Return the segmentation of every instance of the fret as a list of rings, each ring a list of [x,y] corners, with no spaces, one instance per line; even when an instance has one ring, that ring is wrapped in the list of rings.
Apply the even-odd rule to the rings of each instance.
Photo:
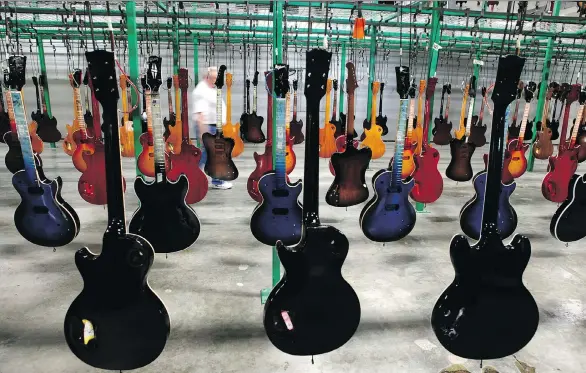
[[[287,107],[286,103],[286,99],[280,98],[273,98],[276,105],[276,129],[275,164],[275,170],[277,178],[277,188],[280,188],[286,184],[286,154],[285,150],[286,146],[285,130],[286,122],[286,111]]]
[[[524,111],[521,126],[519,134],[519,145],[523,142],[525,130],[529,115],[530,107],[530,102],[525,103]]]
[[[217,116],[216,125],[217,130],[216,133],[219,137],[222,133],[222,124],[223,126],[222,119],[222,90],[221,88],[217,88],[216,109]]]
[[[8,110],[8,114],[11,130],[11,132],[16,133],[17,131],[16,124],[14,116],[14,109],[11,96],[10,91],[6,91],[4,95],[5,95],[7,108]]]
[[[402,181],[401,177],[402,173],[403,154],[405,142],[405,128],[407,121],[407,110],[413,111],[413,105],[410,105],[410,99],[400,99],[400,108],[399,119],[397,129],[395,152],[393,166],[393,177],[391,185],[393,188],[397,188]]]
[[[31,181],[38,181],[38,176],[36,170],[33,151],[30,136],[26,114],[26,110],[24,100],[20,91],[14,91],[10,91],[10,102],[13,109],[17,132],[23,157],[25,170]]]
[[[257,111],[257,87],[258,86],[254,85],[253,90],[253,112],[256,113]]]
[[[160,97],[159,93],[155,93],[151,92],[150,96],[151,102],[150,108],[147,108],[147,117],[149,114],[148,110],[152,119],[154,151],[154,156],[156,179],[157,182],[162,182],[165,178],[165,146],[163,125],[161,112]]]
[[[414,117],[415,107],[415,99],[410,99],[409,106],[408,124],[407,129],[407,140],[410,144],[413,128]],[[401,101],[401,105],[403,104]]]
[[[577,137],[577,136],[582,119],[583,114],[585,106],[584,104],[583,104],[579,106],[573,129],[571,136],[570,145],[570,149],[574,148]]]
[[[469,107],[467,120],[465,132],[465,136],[469,138],[471,127],[473,112],[475,99],[474,97],[470,97],[470,102]]]
[[[297,90],[294,90],[293,99],[293,121],[297,121]]]
[[[84,139],[87,138],[87,133],[85,121],[83,111],[83,106],[81,100],[81,96],[80,89],[78,88],[73,88],[74,93],[75,115],[77,122],[77,123],[79,127],[82,132],[82,136]]]

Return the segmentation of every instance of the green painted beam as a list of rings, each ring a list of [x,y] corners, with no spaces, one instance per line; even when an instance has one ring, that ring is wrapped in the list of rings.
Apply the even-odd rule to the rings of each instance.
[[[173,48],[173,74],[176,75],[178,74],[179,66],[179,35],[178,22],[177,18],[173,18],[173,35],[174,35],[172,40]]]
[[[194,71],[193,76],[194,85],[197,85],[199,81],[199,38],[196,34],[193,38],[193,46],[194,50],[193,61],[193,67]]]
[[[550,71],[554,45],[554,38],[550,38],[547,43],[547,46],[545,54],[544,63],[539,90],[538,101],[536,111],[536,115],[534,123],[536,123],[541,120],[545,120],[548,118],[542,118],[543,111],[546,100],[546,95]],[[533,146],[535,142],[537,134],[537,130],[534,130],[529,151],[527,169],[528,171],[532,172],[533,170],[535,159],[533,155]],[[559,15],[562,5],[560,0],[555,0],[554,7],[552,13],[554,15]],[[551,25],[552,29],[554,29],[555,25]]]
[[[53,118],[51,107],[50,99],[50,95],[48,83],[48,77],[46,69],[46,65],[44,49],[43,40],[38,34],[36,40],[38,52],[38,56],[41,74],[45,76],[43,87],[44,98],[41,98],[45,101],[48,117]],[[56,144],[54,142],[49,144],[51,148],[56,148]]]
[[[140,87],[139,74],[139,62],[138,39],[136,24],[136,4],[133,0],[126,3],[127,24],[128,42],[128,53],[129,79],[138,87]],[[138,104],[140,100],[134,89],[131,89],[131,102],[133,107],[136,103],[138,106],[133,116],[132,115],[133,121],[135,156],[135,160],[137,160],[142,151],[142,146],[140,143],[140,137],[142,133],[142,125],[140,109]],[[145,177],[144,176],[136,164],[136,172],[137,176]]]

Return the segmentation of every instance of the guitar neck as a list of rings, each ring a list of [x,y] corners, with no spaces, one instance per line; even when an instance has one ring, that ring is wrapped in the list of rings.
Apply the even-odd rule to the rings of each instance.
[[[522,121],[518,139],[518,146],[521,147],[523,143],[525,131],[529,115],[530,108],[531,104],[530,102],[526,102],[524,109]]]
[[[347,123],[346,128],[346,132],[347,136],[352,137],[354,133],[355,111],[355,96],[354,98],[355,93],[353,91],[352,93],[348,93],[347,106],[348,106],[347,111],[348,114],[346,119]]]
[[[245,99],[245,103],[246,113],[249,114],[250,114],[250,88],[248,87],[246,88]]]
[[[411,104],[409,99],[401,99],[400,104],[399,121],[398,121],[396,138],[395,153],[393,160],[392,170],[393,174],[391,185],[394,189],[398,188],[402,182],[402,174],[403,154],[406,143],[409,141],[408,136],[406,141],[405,134],[405,129],[407,122],[407,111],[412,111],[413,105]]]
[[[160,104],[160,97],[159,92],[147,91],[147,121],[150,121],[150,125],[153,130],[154,156],[155,172],[156,183],[162,183],[166,182],[165,155],[165,151],[164,132]]]
[[[414,118],[415,106],[415,100],[416,99],[412,98],[408,100],[409,102],[409,106],[408,104],[409,110],[407,126],[407,131],[405,143],[405,146],[408,147],[411,145]],[[401,104],[402,106],[402,102],[401,100]]]
[[[442,94],[440,102],[440,106],[438,118],[443,118],[444,102],[445,98],[445,94],[443,91]]]
[[[449,93],[447,96],[447,102],[445,108],[445,112],[444,121],[446,122],[448,121],[450,105],[451,101],[451,96]]]
[[[581,104],[578,110],[570,140],[569,149],[571,149],[575,147],[576,142],[579,129],[581,121],[582,121],[585,104]]]
[[[276,141],[273,145],[275,153],[275,168],[277,183],[277,188],[283,188],[286,184],[286,122],[287,100],[282,98],[275,98],[276,112],[275,125],[276,123]]]
[[[40,95],[40,84],[36,85],[35,84],[35,88],[36,100],[37,110],[40,112],[42,112],[41,100]]]
[[[11,96],[10,91],[8,91],[4,93],[6,101],[7,108],[8,110],[8,115],[10,124],[11,132],[13,133],[17,133],[16,123],[14,115],[14,110]]]
[[[568,148],[567,147],[568,143],[567,142],[567,133],[571,107],[572,102],[567,102],[564,109],[564,116],[559,140],[558,151],[562,152],[563,151]]]
[[[253,106],[252,110],[255,114],[257,111],[257,85],[254,85],[253,90]]]
[[[481,101],[481,105],[478,122],[480,124],[483,122],[483,118],[486,101],[486,96],[483,96]]]
[[[304,180],[303,203],[303,220],[306,227],[315,227],[320,225],[319,214],[319,134],[320,101],[313,102],[308,99],[306,109],[306,121],[305,154]]]
[[[169,115],[169,119],[171,119],[172,115],[174,114],[173,109],[173,104],[171,92],[170,88],[167,92],[168,106]]]
[[[23,95],[21,91],[14,90],[10,90],[10,100],[15,119],[17,132],[24,162],[24,168],[31,182],[38,182],[39,180],[36,168],[30,135],[26,116],[26,112]]]
[[[274,104],[273,97],[273,74],[265,70],[264,74],[266,83],[267,91],[267,141],[266,145],[272,145],[273,141],[273,102]]]
[[[179,125],[179,128],[183,128],[182,124],[181,111],[181,95],[179,87],[177,85],[174,87],[175,95],[175,108],[176,126]],[[176,76],[174,82],[177,82],[178,78]]]
[[[376,126],[376,96],[373,91],[373,96],[371,104],[371,129],[375,124]]]
[[[460,118],[459,125],[460,130],[465,129],[466,125],[465,127],[466,121],[465,123],[466,113],[468,108],[467,106],[468,94],[466,94],[463,96],[463,100],[462,105]]]
[[[226,121],[229,122],[231,121],[232,113],[231,115],[231,110],[232,102],[231,104],[232,98],[232,89],[231,85],[227,85],[226,100]]]
[[[470,133],[474,107],[475,97],[470,97],[470,101],[468,111],[468,118],[467,116],[465,135],[467,138],[468,142]]]
[[[332,117],[332,121],[335,121],[336,119],[337,107],[338,107],[337,102],[337,90],[334,90],[333,93],[333,102]]]
[[[293,121],[296,122],[297,120],[297,90],[294,90],[293,99]]]
[[[216,126],[217,130],[216,133],[216,137],[220,137],[222,134],[222,127],[223,123],[222,118],[222,89],[217,87],[216,91],[217,95],[216,102]]]
[[[82,138],[87,138],[87,130],[83,112],[83,109],[81,101],[81,93],[78,87],[73,88],[74,98],[74,106],[75,116],[77,123],[78,127],[79,127],[82,134]]]
[[[124,124],[129,121],[128,104],[127,90],[126,81],[126,77],[121,76],[120,78],[121,82],[121,94],[122,102],[123,120]]]
[[[189,122],[188,118],[189,114],[188,103],[188,88],[181,88],[181,103],[182,107],[181,112],[182,136],[183,142],[188,144],[189,140]]]
[[[324,122],[326,126],[329,122],[331,106],[331,93],[330,91],[326,91],[326,96],[325,111]]]
[[[43,84],[39,83],[40,99],[42,111],[43,113],[47,113],[47,107],[45,97],[45,92]]]
[[[382,117],[382,113],[383,95],[384,90],[382,87],[384,84],[385,83],[381,83],[381,88],[379,95],[379,96],[378,115]]]
[[[513,113],[513,117],[512,121],[516,123],[518,116],[518,111],[520,104],[520,100],[518,97],[516,100],[514,114]]]

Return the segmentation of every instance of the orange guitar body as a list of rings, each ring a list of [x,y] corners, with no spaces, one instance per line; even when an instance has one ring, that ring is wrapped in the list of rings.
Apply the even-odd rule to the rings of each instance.
[[[79,130],[79,125],[78,127],[74,121],[73,125],[66,124],[66,129],[67,133],[62,144],[64,151],[67,155],[72,156],[75,150],[76,146],[76,145],[73,139],[73,133]]]
[[[234,146],[231,155],[233,159],[238,156],[244,151],[244,143],[240,135],[240,122],[232,123],[231,120],[231,99],[232,97],[231,90],[233,82],[233,73],[226,73],[227,99],[226,108],[226,123],[222,127],[222,132],[225,137],[230,138],[234,140]]]
[[[410,176],[415,172],[416,168],[416,164],[414,158],[416,148],[417,144],[410,144],[409,148],[405,147],[403,154],[402,173],[402,179],[405,179]]]
[[[509,164],[508,169],[510,173],[513,178],[518,178],[524,174],[527,168],[527,161],[525,153],[526,153],[529,147],[529,144],[522,144],[520,150],[519,147],[518,139],[514,139],[509,142],[507,148],[511,155]]]
[[[427,82],[424,80],[420,80],[419,89],[418,105],[417,120],[417,127],[413,131],[413,141],[416,143],[415,154],[421,154],[422,147],[423,141],[423,125],[424,121],[423,114],[423,96],[425,92]]]
[[[40,138],[36,133],[38,125],[35,121],[31,121],[28,126],[30,135],[31,143],[34,152],[38,154],[41,154],[44,148],[44,144]]]
[[[72,160],[74,165],[77,170],[83,173],[87,170],[87,166],[83,156],[85,155],[90,156],[95,153],[95,148],[94,139],[83,135],[82,130],[77,130],[73,135],[73,142],[75,145],[75,150],[72,155]]]
[[[141,135],[139,140],[142,147],[142,151],[139,156],[137,160],[137,166],[140,171],[146,176],[155,177],[154,150],[154,143],[150,134],[147,132]],[[171,168],[167,153],[165,153],[166,165],[166,171],[169,172]]]
[[[372,88],[371,119],[371,124],[370,129],[364,129],[365,138],[360,144],[359,148],[367,147],[371,149],[372,153],[372,159],[376,159],[381,158],[384,154],[386,150],[386,146],[382,140],[382,134],[383,130],[382,127],[376,124],[376,97],[380,89],[380,82],[376,81],[373,84]]]
[[[331,98],[332,80],[328,78],[326,88],[326,98],[325,119],[325,123],[324,128],[319,128],[319,141],[320,145],[319,152],[319,156],[322,158],[330,158],[337,150],[335,142],[335,136],[336,128],[334,124],[329,123],[330,114],[331,106]]]

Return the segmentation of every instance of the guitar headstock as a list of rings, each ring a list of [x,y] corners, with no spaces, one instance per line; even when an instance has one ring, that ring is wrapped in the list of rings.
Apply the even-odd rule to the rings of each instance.
[[[446,92],[449,96],[451,93],[451,84],[447,84],[447,92]]]
[[[348,95],[353,94],[358,87],[356,75],[355,66],[352,62],[347,62],[346,65],[348,76],[346,80],[346,85]]]
[[[293,87],[294,91],[297,91],[298,87],[298,81],[299,80],[295,79],[293,81]]]
[[[143,90],[145,90],[147,86],[146,76],[141,76],[141,88],[142,86]]]
[[[547,100],[551,100],[555,93],[558,87],[559,86],[557,82],[551,82],[549,86],[546,93],[546,98]]]
[[[231,88],[233,83],[233,74],[231,73],[226,73],[226,84],[227,88]]]
[[[376,81],[373,82],[372,90],[373,96],[374,96],[378,95],[380,88],[380,82]]]
[[[12,89],[21,90],[26,82],[25,76],[26,66],[26,56],[13,55],[8,58],[9,72],[9,85]]]
[[[336,79],[335,78],[332,82],[333,87],[334,91],[337,91],[338,89],[338,80]]]
[[[537,87],[536,83],[532,81],[531,81],[525,86],[524,91],[524,97],[526,101],[527,102],[529,102],[533,99],[535,91],[536,91]]]
[[[96,98],[100,103],[104,109],[104,111],[109,110],[108,105],[112,105],[116,108],[119,95],[117,87],[117,82],[115,68],[114,53],[104,50],[96,50],[85,53],[88,64],[88,68],[92,81],[92,87]]]
[[[259,72],[257,71],[255,71],[254,76],[252,83],[255,88],[258,84],[258,80]]]
[[[36,76],[32,76],[32,80],[35,87],[38,89],[39,83],[38,85],[38,80]]]
[[[304,95],[310,100],[315,100],[320,101],[325,94],[325,89],[329,72],[332,53],[322,49],[312,49],[306,53],[306,73]]]
[[[409,88],[408,93],[409,97],[413,99],[416,95],[417,87],[415,83],[416,82],[412,82],[412,83]]]
[[[119,85],[121,89],[126,89],[127,87],[127,76],[123,74],[121,74],[119,80]]]
[[[214,83],[217,89],[222,89],[224,84],[224,78],[225,72],[227,68],[225,65],[221,65],[218,70],[217,77],[215,83]],[[257,79],[256,76],[255,79]]]
[[[178,71],[178,80],[179,88],[183,90],[188,88],[188,83],[189,85],[188,78],[188,70],[184,68],[180,68]]]
[[[333,83],[331,79],[327,79],[326,88],[326,94],[330,94],[331,92]]]
[[[468,93],[470,97],[475,97],[476,95],[476,78],[473,74],[470,78],[469,85]]]
[[[82,72],[80,69],[75,69],[71,74],[70,72],[69,77],[70,85],[74,88],[79,88],[81,84],[82,78]]]
[[[173,85],[174,77],[172,78],[173,77],[168,77],[166,81],[167,89],[171,89]]]
[[[571,87],[569,83],[563,83],[560,85],[559,92],[559,99],[563,101],[565,101],[571,89]]]
[[[481,89],[481,94],[483,98],[486,97],[487,89],[487,88],[483,86]]]
[[[570,89],[567,95],[566,100],[566,105],[568,105],[574,102],[579,98],[581,90],[581,85],[579,84],[573,84]]]
[[[502,105],[502,107],[508,106],[515,98],[516,91],[518,87],[516,83],[518,82],[525,62],[525,59],[515,55],[509,55],[504,57],[500,57],[499,60],[495,82],[494,88],[492,92],[491,98],[495,105]]]
[[[383,94],[385,83],[381,82],[380,87],[380,91],[381,95]]]
[[[397,91],[401,99],[408,99],[409,83],[409,78],[410,76],[409,67],[405,66],[395,66]]]
[[[274,83],[274,92],[277,97],[281,98],[285,98],[289,89],[289,79],[288,81],[289,73],[289,69],[288,65],[282,64],[276,64],[274,71],[275,76]]]
[[[148,67],[146,77],[146,82],[149,89],[154,92],[158,92],[159,88],[162,83],[161,72],[161,68],[162,58],[158,56],[149,56],[148,61]]]
[[[419,94],[420,98],[424,93],[426,88],[426,80],[420,80],[419,87]]]
[[[246,79],[246,89],[249,90],[250,88],[251,83],[249,79]]]
[[[426,95],[427,97],[431,97],[434,93],[438,80],[438,78],[434,77],[427,79]]]

